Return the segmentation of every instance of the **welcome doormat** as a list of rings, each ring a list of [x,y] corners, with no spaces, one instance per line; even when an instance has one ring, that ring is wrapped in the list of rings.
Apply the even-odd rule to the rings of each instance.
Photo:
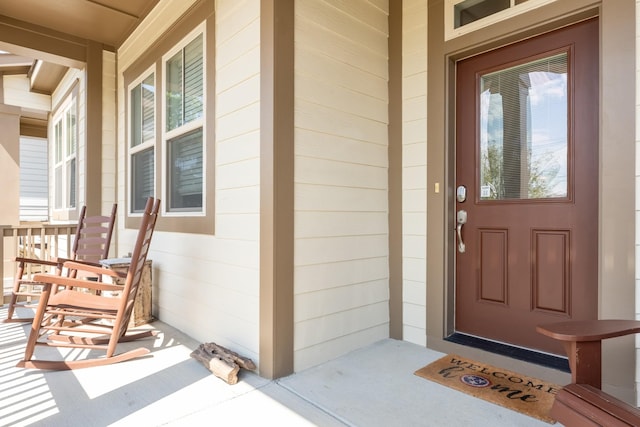
[[[556,394],[561,387],[538,379],[529,377],[507,370],[460,357],[456,355],[448,355],[414,372],[416,375],[468,394],[553,424],[555,421],[548,415]]]

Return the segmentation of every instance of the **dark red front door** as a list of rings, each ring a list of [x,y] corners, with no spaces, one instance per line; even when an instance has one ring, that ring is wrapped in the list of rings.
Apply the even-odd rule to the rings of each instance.
[[[456,126],[456,187],[460,190],[456,206],[457,239],[456,258],[456,303],[455,330],[459,332],[528,348],[563,354],[558,344],[536,333],[534,328],[541,323],[569,319],[591,319],[597,317],[598,136],[598,21],[594,19],[461,61],[457,65]]]

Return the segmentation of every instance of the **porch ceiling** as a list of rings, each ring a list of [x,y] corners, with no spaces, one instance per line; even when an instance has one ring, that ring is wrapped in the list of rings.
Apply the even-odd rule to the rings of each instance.
[[[59,0],[55,1],[47,0],[0,0],[0,18],[5,17],[86,39],[96,41],[115,48],[119,47],[122,43],[160,0]]]
[[[57,34],[67,35],[100,43],[107,49],[115,49],[119,47],[160,0],[60,0],[56,1],[46,0],[0,0],[0,21],[23,28],[35,28],[51,33],[54,40]],[[31,89],[35,92],[49,94],[55,89],[66,71],[68,67],[32,58],[15,55],[0,55],[0,73],[9,74],[28,74],[31,82]]]

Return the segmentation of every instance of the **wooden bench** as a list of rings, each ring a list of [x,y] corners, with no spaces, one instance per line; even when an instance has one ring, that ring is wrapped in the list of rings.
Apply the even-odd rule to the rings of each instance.
[[[640,426],[640,410],[607,394],[601,390],[602,340],[640,332],[640,321],[624,320],[592,320],[588,321],[570,321],[541,325],[537,327],[537,332],[563,342],[569,361],[573,381],[558,393],[549,415],[567,427],[576,426]]]

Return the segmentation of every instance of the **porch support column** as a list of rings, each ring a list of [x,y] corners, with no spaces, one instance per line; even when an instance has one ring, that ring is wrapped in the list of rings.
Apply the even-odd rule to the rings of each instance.
[[[394,339],[403,340],[403,223],[402,218],[403,212],[402,185],[403,161],[402,157],[403,145],[402,73],[402,29],[403,0],[391,0],[389,4],[389,40],[388,44],[389,66],[389,113],[388,143],[389,181],[389,293],[390,297],[389,306],[390,317],[389,336]]]
[[[85,203],[87,207],[87,215],[100,215],[102,206],[102,136],[103,132],[102,125],[102,113],[103,107],[102,103],[103,85],[103,49],[102,44],[89,41],[87,47],[86,80],[86,154],[85,198]]]
[[[20,176],[20,160],[19,156],[20,140],[20,108],[0,104],[0,133],[3,137],[0,141],[0,170],[2,170],[2,198],[3,202],[0,206],[0,225],[11,225],[15,226],[19,224]],[[2,77],[0,74],[0,84],[2,84]],[[2,240],[0,237],[0,244]]]
[[[294,368],[294,322],[293,311],[294,283],[293,279],[294,245],[294,51],[294,0],[261,0],[261,69],[260,180],[260,325],[259,374],[266,378],[278,378],[292,373]]]

